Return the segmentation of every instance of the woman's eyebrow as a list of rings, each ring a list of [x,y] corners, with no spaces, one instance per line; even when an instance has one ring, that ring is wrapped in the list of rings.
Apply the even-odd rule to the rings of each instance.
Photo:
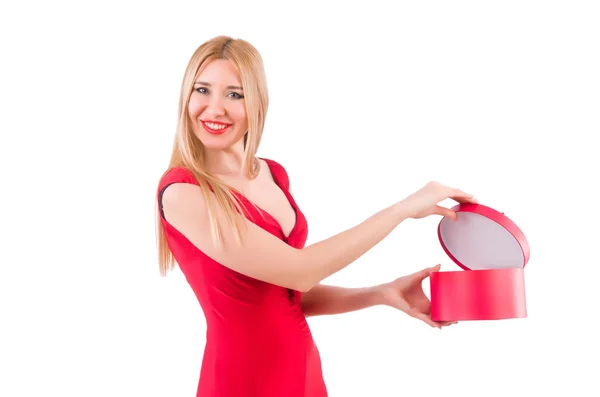
[[[198,81],[197,81],[193,84],[196,85],[204,85],[208,87],[211,87],[211,84],[206,82]],[[238,86],[233,86],[231,85],[226,87],[228,89],[232,89],[243,90],[243,88]]]

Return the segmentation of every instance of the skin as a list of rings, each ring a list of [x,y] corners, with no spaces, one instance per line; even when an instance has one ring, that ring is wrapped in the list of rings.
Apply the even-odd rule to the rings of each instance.
[[[243,137],[248,128],[244,94],[241,82],[232,63],[227,60],[212,60],[202,71],[197,78],[189,101],[188,110],[192,127],[195,134],[205,147],[206,153],[206,165],[208,170],[218,175],[229,176],[241,176],[241,164],[243,156]],[[208,120],[219,121],[233,124],[223,135],[212,135],[203,129],[201,120]]]
[[[295,213],[284,194],[275,183],[267,164],[261,159],[259,175],[251,181],[242,174],[243,138],[248,128],[244,94],[241,81],[233,64],[227,60],[214,60],[206,65],[197,78],[189,101],[188,110],[193,131],[205,148],[207,169],[229,185],[242,192],[249,200],[275,217],[287,236],[296,223]],[[208,120],[232,124],[222,135],[215,135],[206,131],[201,122]]]
[[[354,227],[302,249],[295,249],[251,222],[246,222],[248,229],[245,241],[241,246],[235,245],[233,233],[221,213],[216,214],[223,227],[224,249],[217,249],[210,238],[207,204],[199,187],[191,184],[177,183],[167,188],[163,196],[163,207],[166,219],[198,248],[225,266],[254,278],[303,292],[301,303],[306,316],[347,313],[377,305],[386,305],[397,309],[435,328],[440,328],[451,323],[435,323],[430,316],[430,303],[421,286],[422,282],[431,272],[439,270],[439,266],[425,269],[380,285],[362,288],[346,288],[324,285],[321,281],[352,263],[381,241],[403,221],[409,218],[418,219],[433,215],[441,215],[456,219],[456,213],[437,204],[449,197],[458,202],[476,202],[472,195],[436,182],[430,182],[413,194],[385,208]],[[207,150],[206,168],[232,186],[244,192],[247,198],[274,216],[287,234],[295,224],[295,213],[284,195],[274,182],[266,165],[261,161],[259,176],[250,181],[243,176],[241,168],[243,156],[243,137],[247,129],[247,118],[240,80],[233,65],[228,60],[216,60],[209,63],[198,77],[188,106],[192,128]],[[232,125],[225,133],[218,135],[209,134],[202,125],[203,120],[221,121]]]

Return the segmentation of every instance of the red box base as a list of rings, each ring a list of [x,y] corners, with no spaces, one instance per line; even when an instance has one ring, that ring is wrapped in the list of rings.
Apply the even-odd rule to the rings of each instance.
[[[505,269],[475,270],[440,272],[430,273],[431,307],[431,316],[434,321],[492,320],[527,317],[524,277],[524,268],[509,268]]]

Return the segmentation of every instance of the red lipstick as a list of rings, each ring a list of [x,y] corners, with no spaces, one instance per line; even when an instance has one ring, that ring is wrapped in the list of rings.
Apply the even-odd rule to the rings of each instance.
[[[201,120],[201,123],[204,129],[209,133],[214,135],[218,135],[222,134],[229,129],[229,128],[232,124],[222,122],[218,121],[208,120]],[[213,127],[212,127],[207,124],[211,124]],[[215,127],[219,127],[218,128],[213,128]]]

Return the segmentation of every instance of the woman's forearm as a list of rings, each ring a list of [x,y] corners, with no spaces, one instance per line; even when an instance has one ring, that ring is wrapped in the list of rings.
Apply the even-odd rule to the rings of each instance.
[[[364,309],[370,307],[383,304],[383,299],[380,290],[377,286],[358,288],[348,288],[319,284],[303,294],[301,304],[306,317],[312,316],[340,314]]]
[[[300,250],[300,254],[296,258],[294,268],[298,269],[298,275],[294,277],[298,281],[298,289],[304,292],[309,291],[319,284],[322,280],[348,266],[367,252],[386,237],[403,221],[408,218],[410,209],[401,201],[378,212],[359,224],[349,229],[339,233],[327,239],[313,244]]]

